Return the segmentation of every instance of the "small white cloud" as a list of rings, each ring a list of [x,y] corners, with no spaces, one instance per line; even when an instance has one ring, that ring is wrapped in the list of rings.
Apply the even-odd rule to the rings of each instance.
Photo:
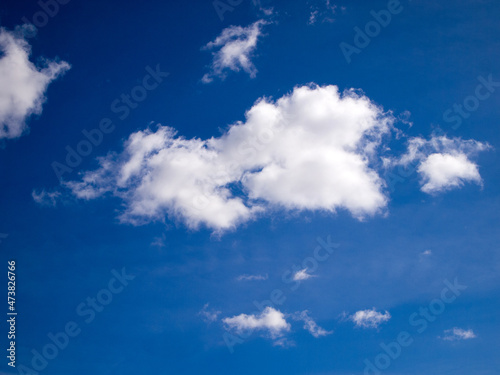
[[[304,269],[297,271],[293,276],[293,280],[295,281],[299,281],[306,280],[312,277],[314,277],[315,276],[308,273],[307,272],[307,268],[304,268]]]
[[[61,193],[57,191],[50,192],[43,189],[39,191],[35,190],[32,191],[32,197],[35,202],[43,206],[50,206],[55,207],[57,204],[57,200],[61,195]]]
[[[242,314],[229,318],[224,318],[223,322],[228,329],[234,329],[236,332],[241,333],[247,331],[252,331],[256,330],[267,331],[273,339],[282,336],[284,332],[288,332],[290,329],[290,324],[286,322],[285,315],[281,312],[271,307],[267,307],[258,315],[252,315]]]
[[[333,333],[333,331],[328,331],[324,329],[317,325],[317,324],[308,314],[308,310],[303,310],[305,311],[299,312],[294,314],[293,317],[296,320],[302,320],[304,323],[304,329],[308,330],[313,337],[317,338],[323,336],[325,336]]]
[[[213,41],[208,43],[203,49],[211,50],[217,48],[219,49],[213,53],[213,58],[210,72],[203,76],[202,82],[207,83],[211,83],[216,76],[224,80],[228,71],[238,72],[242,70],[249,74],[251,78],[256,78],[257,70],[252,61],[253,54],[256,48],[258,40],[261,35],[262,27],[268,23],[264,20],[260,20],[246,27],[236,26],[231,26],[223,30],[221,34]]]
[[[210,323],[215,322],[218,318],[218,317],[221,313],[221,311],[218,311],[213,309],[209,309],[209,303],[206,303],[203,307],[198,314],[200,315],[205,322]]]
[[[477,337],[473,331],[472,329],[466,330],[459,328],[455,327],[451,329],[449,329],[444,331],[444,337],[442,337],[443,340],[450,341],[465,340],[472,339]]]
[[[348,318],[353,321],[357,327],[364,328],[378,328],[381,324],[386,322],[390,320],[391,316],[388,311],[383,312],[377,312],[374,308],[370,310],[362,310],[358,311]]]
[[[265,275],[241,275],[236,278],[237,281],[260,281],[269,279],[267,274]]]
[[[418,172],[422,175],[423,181],[422,191],[429,193],[439,192],[462,186],[464,182],[474,182],[481,185],[481,178],[476,164],[471,162],[465,154],[431,154],[423,161],[418,168]]]
[[[40,68],[34,65],[29,59],[31,52],[31,47],[19,31],[23,28],[18,28],[17,32],[10,32],[3,28],[0,28],[0,138],[19,138],[27,129],[26,121],[32,114],[42,114],[42,106],[46,99],[45,92],[51,82],[70,68],[69,64],[65,62],[59,62],[43,59],[44,67]]]
[[[432,251],[430,250],[426,250],[422,252],[421,255],[425,256],[429,256],[432,255]]]
[[[420,175],[421,179],[421,190],[426,193],[433,194],[461,187],[466,182],[473,182],[479,185],[483,184],[479,173],[478,166],[470,160],[471,156],[479,152],[490,148],[490,145],[472,140],[463,140],[459,138],[449,138],[445,136],[439,136],[433,135],[430,140],[425,140],[419,137],[412,138],[409,140],[407,152],[397,160],[395,164],[406,165],[413,163],[417,163],[417,171]]]

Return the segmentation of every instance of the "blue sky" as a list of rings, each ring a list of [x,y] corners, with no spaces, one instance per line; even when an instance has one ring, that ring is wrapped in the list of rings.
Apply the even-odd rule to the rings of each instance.
[[[488,0],[441,2],[408,0],[340,2],[321,0],[302,1],[238,0],[176,2],[6,1],[0,6],[0,256],[7,269],[7,260],[16,260],[16,368],[2,360],[0,374],[121,374],[152,373],[193,374],[447,374],[498,374],[499,292],[499,202],[498,123],[500,91],[498,3]],[[3,348],[10,347],[4,322]]]

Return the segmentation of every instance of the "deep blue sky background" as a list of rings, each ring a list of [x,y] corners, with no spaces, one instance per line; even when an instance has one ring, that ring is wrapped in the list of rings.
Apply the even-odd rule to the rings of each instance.
[[[392,374],[497,374],[500,364],[498,356],[499,310],[499,165],[496,150],[500,149],[498,125],[500,90],[494,92],[456,131],[441,119],[444,111],[473,93],[480,75],[500,80],[499,4],[494,1],[400,1],[405,9],[348,65],[339,48],[340,41],[352,43],[354,26],[363,27],[370,18],[370,11],[386,8],[386,1],[360,1],[337,3],[346,9],[335,14],[335,21],[308,25],[311,2],[273,0],[275,23],[266,26],[254,60],[259,72],[254,80],[243,74],[232,74],[225,80],[206,85],[199,83],[210,61],[210,53],[199,49],[231,25],[248,25],[261,17],[249,0],[245,0],[221,22],[210,1],[154,1],[140,2],[71,0],[32,40],[32,61],[42,56],[68,61],[73,68],[49,87],[42,115],[30,118],[30,135],[2,142],[0,153],[0,232],[10,235],[0,243],[0,260],[17,259],[18,363],[30,364],[32,348],[39,350],[48,342],[47,333],[61,331],[68,320],[78,321],[83,332],[41,373],[54,374],[200,374],[362,374],[364,358],[372,358],[380,352],[379,343],[391,341],[408,326],[408,316],[440,294],[444,280],[457,278],[469,288],[413,342],[385,373]],[[94,158],[118,149],[129,134],[156,122],[174,127],[186,138],[216,136],[231,123],[244,118],[244,112],[262,95],[278,98],[296,86],[310,82],[362,89],[368,97],[397,115],[410,110],[413,127],[402,125],[409,135],[428,135],[439,126],[450,135],[487,142],[494,148],[478,158],[484,188],[472,185],[435,197],[419,192],[417,174],[400,184],[390,196],[389,215],[359,222],[343,211],[334,216],[318,213],[288,214],[279,211],[218,237],[208,230],[192,231],[172,222],[135,226],[119,224],[116,218],[121,203],[114,199],[85,202],[68,199],[54,208],[38,206],[31,197],[32,189],[57,187],[59,183],[50,164],[65,159],[65,145],[75,145],[82,139],[81,130],[95,128],[103,117],[113,118],[117,126],[68,179],[97,165]],[[222,341],[223,328],[219,323],[205,324],[197,314],[207,301],[225,317],[255,311],[252,301],[267,299],[274,288],[282,288],[288,297],[281,309],[288,312],[307,309],[318,323],[335,333],[317,340],[301,329],[290,333],[297,346],[283,349],[255,336],[229,353]],[[317,269],[317,276],[292,293],[281,280],[282,273],[311,254],[318,238],[330,235],[341,248]],[[110,110],[110,103],[139,83],[148,67],[158,64],[171,75],[122,122]],[[112,271],[124,267],[137,277],[87,326],[75,312],[75,307],[107,285]],[[373,307],[390,311],[393,318],[379,330],[353,329],[352,323],[339,321],[340,314]],[[7,0],[0,4],[0,26],[12,29],[40,9],[36,2]],[[473,328],[478,338],[453,344],[436,338],[453,326]],[[267,281],[243,284],[233,281],[239,274],[270,274]],[[434,255],[423,260],[420,254],[429,248]],[[165,247],[152,245],[156,238],[164,238]],[[13,373],[2,360],[2,371]]]

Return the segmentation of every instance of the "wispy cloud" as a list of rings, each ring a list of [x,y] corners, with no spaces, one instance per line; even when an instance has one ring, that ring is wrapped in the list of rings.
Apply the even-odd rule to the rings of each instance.
[[[252,0],[253,5],[257,8],[257,10],[261,12],[266,16],[270,16],[273,14],[274,10],[274,8],[269,6],[270,7],[267,7],[263,6],[261,0]]]
[[[163,248],[167,246],[166,243],[167,238],[165,233],[161,234],[163,235],[154,238],[150,245],[159,248]]]
[[[293,276],[293,280],[295,281],[299,281],[306,280],[312,277],[314,277],[314,275],[310,274],[307,271],[307,267],[296,272]]]
[[[50,206],[55,207],[57,204],[57,200],[61,195],[61,193],[57,191],[47,191],[43,189],[41,190],[33,190],[32,193],[32,197],[35,202],[43,206]]]
[[[221,313],[221,311],[209,308],[209,303],[206,303],[203,307],[198,314],[200,315],[205,322],[210,323],[217,321],[218,317]]]
[[[310,332],[310,334],[316,338],[323,336],[329,335],[333,333],[333,331],[328,331],[324,329],[317,325],[317,323],[308,315],[308,311],[304,309],[304,311],[293,314],[292,317],[296,320],[300,320],[304,322],[304,329],[305,329]]]
[[[383,312],[379,312],[374,308],[370,310],[362,310],[358,311],[349,317],[349,320],[352,320],[355,324],[356,327],[365,328],[374,328],[374,329],[378,328],[381,324],[386,322],[390,320],[391,316],[388,311]]]
[[[312,25],[316,24],[318,21],[323,22],[334,22],[334,17],[337,12],[337,5],[333,4],[330,0],[321,0],[318,4],[310,7],[309,24]]]
[[[237,281],[259,281],[266,280],[268,279],[268,275],[266,274],[264,275],[241,275],[236,278]]]
[[[213,53],[213,59],[210,68],[210,72],[204,75],[202,79],[203,83],[211,83],[215,77],[223,79],[227,76],[228,71],[238,72],[242,70],[249,74],[251,78],[256,78],[257,70],[252,61],[253,54],[257,46],[258,39],[261,35],[262,27],[268,23],[264,20],[260,20],[246,27],[236,26],[231,26],[223,30],[221,34],[213,41],[208,43],[203,49],[210,50],[216,49],[217,51]]]
[[[472,339],[477,337],[475,333],[474,333],[472,329],[466,330],[465,330],[461,328],[455,327],[451,329],[449,329],[444,331],[444,336],[440,338],[444,339],[442,340],[450,341],[465,340]]]

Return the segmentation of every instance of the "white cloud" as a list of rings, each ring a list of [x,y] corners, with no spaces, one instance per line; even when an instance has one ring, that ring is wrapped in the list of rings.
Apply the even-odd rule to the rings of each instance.
[[[61,195],[61,193],[57,191],[50,192],[43,189],[39,191],[35,190],[32,191],[32,197],[36,203],[37,203],[43,206],[51,206],[55,207],[57,204],[57,200]]]
[[[223,322],[228,329],[234,329],[236,332],[241,333],[246,331],[261,330],[267,331],[270,334],[271,338],[276,338],[282,336],[284,332],[290,331],[290,324],[286,322],[285,315],[281,312],[271,307],[267,307],[258,315],[252,315],[242,314],[229,318],[224,318]]]
[[[334,331],[328,331],[319,326],[309,315],[307,310],[290,314],[285,314],[280,311],[268,306],[259,314],[251,314],[253,315],[242,314],[229,318],[221,319],[227,330],[234,330],[238,335],[245,336],[256,330],[265,332],[265,336],[270,338],[274,341],[273,345],[286,347],[293,346],[294,342],[289,340],[285,334],[291,331],[291,326],[286,319],[290,318],[294,321],[301,321],[304,323],[303,328],[316,338],[329,335]]]
[[[257,70],[251,59],[257,45],[258,40],[262,32],[262,27],[268,23],[264,20],[260,20],[246,27],[236,26],[231,26],[223,30],[221,34],[213,41],[208,43],[203,49],[211,50],[218,49],[213,55],[210,72],[203,76],[202,81],[206,83],[212,82],[215,77],[225,79],[228,71],[238,72],[242,70],[249,74],[251,78],[256,78]]]
[[[459,328],[455,327],[451,329],[449,329],[444,331],[445,336],[441,338],[448,341],[465,340],[472,339],[477,337],[471,329],[467,330],[466,330]]]
[[[218,318],[218,317],[221,313],[221,311],[218,311],[213,309],[209,309],[209,303],[206,303],[203,307],[198,314],[200,315],[205,322],[210,323],[215,322]]]
[[[358,311],[348,318],[353,321],[357,327],[366,328],[378,328],[381,324],[386,322],[390,320],[391,316],[388,311],[383,312],[377,312],[374,308],[370,310],[362,310]]]
[[[310,278],[315,276],[308,273],[307,272],[307,267],[296,272],[293,276],[293,280],[296,281],[300,281],[309,279]]]
[[[241,275],[237,277],[237,281],[261,281],[269,279],[267,274],[265,275]]]
[[[459,187],[463,185],[464,181],[475,182],[481,184],[481,178],[476,164],[472,163],[465,154],[458,154],[454,155],[448,154],[431,154],[423,161],[418,168],[418,172],[422,174],[423,182],[422,191],[428,193],[432,193],[450,189],[454,187]]]
[[[84,173],[81,181],[66,184],[78,198],[92,199],[109,193],[125,200],[125,210],[121,216],[122,221],[137,224],[163,219],[167,216],[183,222],[192,229],[204,225],[217,231],[229,229],[254,218],[260,213],[274,209],[299,210],[318,210],[334,213],[339,209],[345,209],[358,219],[377,214],[385,209],[387,198],[383,192],[384,182],[371,165],[377,162],[377,151],[383,137],[391,132],[394,118],[375,105],[366,97],[351,90],[339,94],[337,86],[303,86],[275,101],[264,98],[257,101],[247,113],[245,122],[236,122],[220,137],[206,140],[181,138],[172,128],[160,126],[155,130],[148,129],[131,134],[121,154],[111,154],[99,159],[100,166],[97,170]]]
[[[437,193],[460,187],[466,182],[474,182],[481,185],[482,181],[478,170],[478,166],[470,160],[470,157],[480,151],[484,151],[490,147],[489,145],[472,140],[463,140],[459,138],[448,138],[445,136],[439,136],[433,135],[430,140],[425,140],[419,137],[409,139],[408,152],[396,162],[402,165],[407,165],[411,163],[417,163],[417,171],[420,175],[421,179],[421,191],[431,194]]]
[[[425,256],[429,256],[432,255],[432,251],[430,250],[426,250],[422,252],[421,255]]]
[[[23,27],[14,32],[10,32],[3,28],[0,29],[0,138],[19,138],[27,129],[26,121],[32,114],[40,114],[42,110],[42,104],[46,101],[45,93],[49,84],[60,75],[70,68],[69,64],[65,62],[56,62],[44,58],[44,68],[36,67],[29,59],[31,47],[27,41],[21,36]]]
[[[311,334],[313,336],[316,338],[323,336],[325,336],[333,333],[333,331],[327,331],[324,329],[318,326],[316,322],[308,315],[308,311],[304,309],[304,311],[297,313],[296,312],[293,316],[295,320],[302,320],[304,323],[304,329],[308,330]]]

